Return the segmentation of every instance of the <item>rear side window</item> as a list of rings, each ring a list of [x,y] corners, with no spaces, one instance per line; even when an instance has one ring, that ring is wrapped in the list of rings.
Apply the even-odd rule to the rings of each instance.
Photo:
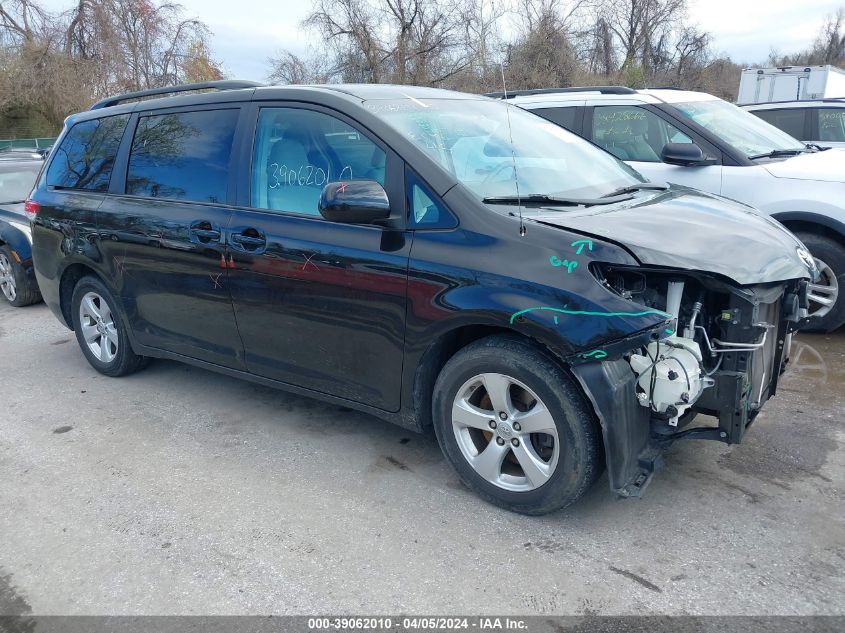
[[[226,203],[230,156],[239,110],[231,109],[166,114],[140,117],[134,137],[127,172],[126,193],[131,195],[215,203]]]
[[[805,109],[792,108],[794,109],[781,109],[759,110],[754,112],[758,117],[780,129],[796,139],[801,140],[807,140],[804,133]]]
[[[569,107],[532,109],[531,112],[540,116],[551,122],[556,124],[572,132],[578,133],[580,126],[580,118],[579,113],[582,111],[580,107],[574,106]]]
[[[819,141],[840,142],[845,142],[845,109],[829,108],[821,108],[817,110],[818,116]]]
[[[58,147],[52,151],[52,157],[46,176],[46,182],[48,186],[70,189],[77,189],[101,192],[107,191],[115,158],[129,115],[127,114],[96,119],[77,123],[68,132]]]

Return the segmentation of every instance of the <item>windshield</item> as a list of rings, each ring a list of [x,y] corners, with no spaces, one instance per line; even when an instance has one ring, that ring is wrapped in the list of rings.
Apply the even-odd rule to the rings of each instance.
[[[18,163],[4,164],[0,161],[0,203],[22,202],[28,197],[32,189],[41,166],[41,161],[32,161],[32,163]]]
[[[718,99],[713,100],[679,103],[673,104],[682,114],[705,128],[749,157],[776,151],[791,150],[802,151],[806,149],[804,144],[777,128],[748,112],[734,105]]]
[[[497,101],[461,99],[408,99],[369,101],[365,106],[406,137],[481,199],[517,196],[514,168],[515,163],[520,196],[539,195],[585,199],[599,198],[621,188],[636,185],[644,181],[636,172],[611,155],[558,126],[516,107]]]

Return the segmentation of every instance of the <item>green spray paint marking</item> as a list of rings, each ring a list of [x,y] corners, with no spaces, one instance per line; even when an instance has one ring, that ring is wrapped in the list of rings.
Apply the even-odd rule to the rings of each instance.
[[[511,324],[520,316],[527,313],[535,311],[550,311],[563,314],[577,316],[614,317],[628,317],[643,316],[651,314],[669,318],[673,315],[657,310],[648,310],[637,312],[603,312],[585,311],[569,310],[561,308],[557,308],[543,306],[526,309],[513,313],[510,319]]]
[[[585,245],[589,248],[587,249],[591,251],[593,250],[593,244],[591,240],[585,240],[577,240],[572,242],[570,246],[575,247],[577,246],[576,255],[580,255]]]
[[[584,358],[589,358],[602,359],[607,357],[607,353],[603,350],[598,349],[585,353],[580,354],[578,355]]]
[[[665,333],[670,335],[674,333],[674,330],[670,328],[663,329]]]
[[[562,260],[558,257],[553,255],[549,259],[549,263],[554,267],[566,267],[568,273],[572,273],[572,270],[578,266],[578,262],[576,261],[569,262],[568,260]]]

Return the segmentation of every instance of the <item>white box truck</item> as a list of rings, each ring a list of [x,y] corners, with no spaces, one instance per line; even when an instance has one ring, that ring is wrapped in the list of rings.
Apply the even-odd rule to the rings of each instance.
[[[779,102],[813,100],[845,97],[845,70],[827,65],[803,67],[797,66],[770,68],[749,68],[742,71],[737,104],[740,105]]]

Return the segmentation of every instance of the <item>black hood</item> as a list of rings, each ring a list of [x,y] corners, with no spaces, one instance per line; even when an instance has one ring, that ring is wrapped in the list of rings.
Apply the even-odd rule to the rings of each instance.
[[[612,205],[581,208],[540,209],[540,214],[532,218],[542,223],[560,227],[616,243],[628,249],[642,264],[716,273],[745,285],[811,277],[811,272],[799,254],[799,250],[805,250],[801,242],[776,221],[747,206],[725,199],[682,187],[674,187],[658,194],[642,193],[632,200]]]

